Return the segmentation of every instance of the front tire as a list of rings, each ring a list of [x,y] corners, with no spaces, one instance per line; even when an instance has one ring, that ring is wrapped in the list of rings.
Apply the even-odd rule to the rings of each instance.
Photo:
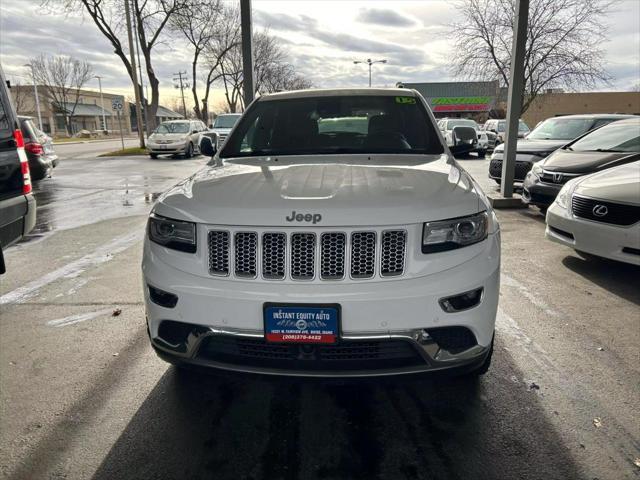
[[[478,158],[484,158],[486,155],[486,150],[477,150]]]
[[[156,159],[158,158],[158,154],[154,153],[150,153],[150,158],[152,159]]]
[[[194,149],[192,142],[191,144],[190,142],[185,153],[185,158],[192,158]]]

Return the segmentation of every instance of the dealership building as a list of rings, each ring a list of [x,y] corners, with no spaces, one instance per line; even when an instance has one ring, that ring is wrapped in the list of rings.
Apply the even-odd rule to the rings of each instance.
[[[473,118],[479,123],[483,123],[489,118],[504,118],[506,111],[507,89],[500,86],[498,81],[482,81],[480,82],[460,82],[400,83],[396,85],[417,90],[426,99],[437,118],[450,117]],[[640,115],[640,92],[565,92],[554,89],[537,96],[521,118],[531,127],[543,120],[550,117],[575,114],[604,113],[619,113]]]
[[[437,118],[450,117],[473,118],[480,123],[484,123],[490,116],[491,111],[495,109],[499,99],[500,89],[499,82],[497,81],[464,82],[406,83],[400,83],[396,85],[416,90],[425,98]]]

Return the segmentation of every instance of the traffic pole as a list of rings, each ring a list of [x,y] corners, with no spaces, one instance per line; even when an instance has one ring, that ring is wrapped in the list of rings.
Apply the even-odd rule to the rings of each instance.
[[[122,150],[126,149],[125,148],[124,143],[122,126],[121,121],[121,117],[120,110],[117,110],[118,123],[119,127],[120,134],[121,140]]]

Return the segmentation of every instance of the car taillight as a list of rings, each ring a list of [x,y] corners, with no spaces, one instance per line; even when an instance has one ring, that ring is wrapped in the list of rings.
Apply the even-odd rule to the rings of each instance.
[[[14,139],[17,148],[24,148],[24,140],[21,129],[17,129],[15,130],[14,131]]]
[[[32,154],[39,155],[40,155],[44,154],[44,150],[42,145],[40,143],[32,142],[27,142],[24,147],[26,151]]]
[[[21,130],[17,129],[14,132],[14,140],[16,144],[17,150],[21,165],[21,173],[23,177],[23,194],[27,194],[32,192],[32,186],[29,167],[28,161],[27,157],[25,153],[25,148],[24,139]]]

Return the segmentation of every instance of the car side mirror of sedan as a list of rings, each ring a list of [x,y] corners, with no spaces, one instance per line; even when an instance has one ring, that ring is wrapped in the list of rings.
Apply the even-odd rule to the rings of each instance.
[[[197,134],[198,132],[198,130],[194,130],[193,129],[192,134]]]
[[[212,157],[216,154],[217,150],[216,143],[217,145],[217,138],[212,138],[207,135],[203,135],[201,140],[200,147],[200,152],[206,156]],[[214,140],[216,140],[215,142],[214,144]]]

